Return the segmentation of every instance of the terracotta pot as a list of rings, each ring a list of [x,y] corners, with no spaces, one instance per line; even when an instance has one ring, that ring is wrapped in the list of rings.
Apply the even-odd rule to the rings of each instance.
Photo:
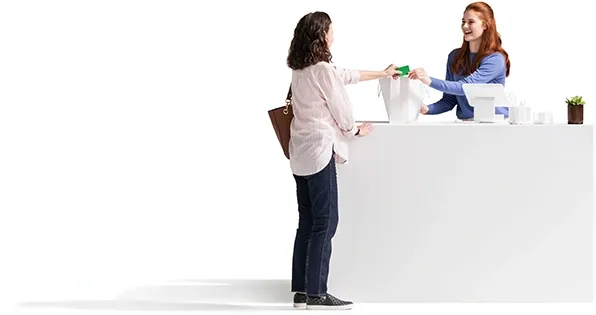
[[[584,106],[582,105],[568,105],[568,124],[583,124],[583,118]]]

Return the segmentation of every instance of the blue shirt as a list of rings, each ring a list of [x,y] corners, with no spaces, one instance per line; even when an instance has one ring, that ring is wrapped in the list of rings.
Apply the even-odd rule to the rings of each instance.
[[[434,115],[443,113],[451,110],[457,106],[456,114],[459,119],[470,119],[474,117],[473,107],[469,105],[462,87],[463,83],[499,83],[505,85],[506,73],[506,64],[504,56],[500,53],[493,53],[483,58],[477,70],[467,76],[460,75],[452,72],[450,67],[453,62],[459,48],[453,50],[448,57],[446,73],[446,79],[443,80],[431,77],[430,87],[443,92],[443,97],[438,101],[432,104],[428,105],[429,109],[426,115]],[[508,118],[508,107],[495,107],[495,114],[502,114]],[[470,53],[470,59],[472,63],[476,53]]]

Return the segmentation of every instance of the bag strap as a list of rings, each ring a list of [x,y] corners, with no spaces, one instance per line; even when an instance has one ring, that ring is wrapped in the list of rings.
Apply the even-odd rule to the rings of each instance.
[[[291,102],[292,93],[291,88],[291,84],[286,98],[285,104],[285,108],[283,109],[283,113],[287,115],[289,112],[292,101]]]
[[[286,98],[286,101],[290,101],[292,96],[291,84]]]

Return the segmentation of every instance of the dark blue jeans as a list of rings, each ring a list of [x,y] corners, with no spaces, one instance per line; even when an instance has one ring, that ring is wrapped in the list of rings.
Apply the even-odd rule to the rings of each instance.
[[[293,256],[292,287],[292,292],[305,292],[310,296],[321,296],[327,294],[327,284],[332,246],[331,241],[336,231],[339,219],[338,210],[337,175],[333,155],[328,165],[322,170],[314,175],[304,176],[293,175],[296,180],[299,221],[295,239]]]

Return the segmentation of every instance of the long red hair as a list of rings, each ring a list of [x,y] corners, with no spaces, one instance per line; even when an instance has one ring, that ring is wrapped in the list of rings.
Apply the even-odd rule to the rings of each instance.
[[[502,41],[498,32],[497,31],[496,23],[493,10],[486,2],[473,2],[467,6],[464,12],[471,10],[472,11],[479,15],[482,22],[486,27],[481,38],[481,41],[478,53],[472,63],[470,59],[470,53],[469,42],[464,40],[461,47],[455,57],[451,67],[452,72],[463,75],[468,75],[475,71],[479,66],[482,59],[488,55],[497,52],[501,53],[505,59],[506,63],[506,76],[509,76],[510,70],[510,62],[508,54],[502,47]]]

